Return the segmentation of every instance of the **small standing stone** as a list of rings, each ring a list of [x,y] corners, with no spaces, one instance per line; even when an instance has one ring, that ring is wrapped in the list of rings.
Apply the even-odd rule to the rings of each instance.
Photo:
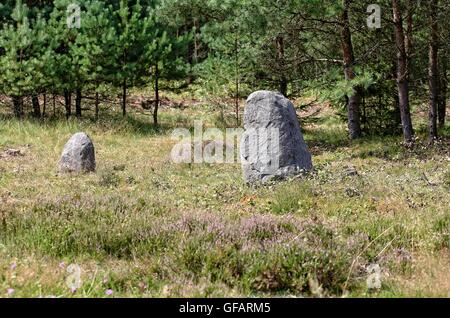
[[[95,157],[95,151],[94,146],[91,140],[88,135],[82,132],[80,132],[73,135],[66,144],[62,153],[59,163],[59,172],[73,172],[77,173],[84,172],[91,172],[95,171],[96,166]]]
[[[274,178],[283,178],[295,175],[313,168],[311,156],[303,137],[293,104],[280,93],[269,91],[258,91],[251,94],[247,99],[244,114],[244,125],[245,131],[241,141],[241,159],[245,183],[265,182]]]

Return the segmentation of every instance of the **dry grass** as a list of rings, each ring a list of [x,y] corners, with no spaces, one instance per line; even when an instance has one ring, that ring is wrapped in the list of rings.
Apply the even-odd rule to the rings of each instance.
[[[450,266],[450,254],[448,250],[439,251],[441,252],[414,255],[414,261],[411,272],[407,275],[398,277],[394,280],[397,285],[398,291],[407,297],[450,297],[450,282],[449,278]]]

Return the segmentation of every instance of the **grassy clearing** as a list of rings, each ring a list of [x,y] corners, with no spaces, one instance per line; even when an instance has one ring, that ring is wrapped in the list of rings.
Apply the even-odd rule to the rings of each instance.
[[[162,297],[181,296],[364,296],[450,296],[450,287],[446,278],[450,265],[450,175],[448,145],[441,143],[430,148],[419,141],[413,149],[404,149],[398,137],[368,138],[355,142],[348,142],[343,124],[331,115],[304,124],[305,137],[312,151],[315,171],[307,176],[262,187],[249,187],[242,184],[239,164],[209,165],[172,164],[169,155],[174,142],[170,137],[171,128],[191,126],[193,119],[203,118],[211,126],[224,119],[198,106],[183,110],[171,110],[163,113],[161,129],[154,130],[147,115],[133,114],[128,119],[106,118],[95,124],[91,120],[46,123],[7,121],[0,121],[0,155],[8,148],[20,149],[24,156],[0,156],[0,295],[14,297],[32,296],[83,297],[109,297],[104,292],[112,288],[114,296]],[[58,175],[56,166],[62,147],[71,134],[81,130],[88,133],[95,142],[98,173],[78,176]],[[66,280],[71,277],[66,268],[72,263],[80,265],[82,286],[74,292],[67,287]],[[381,267],[381,289],[368,289],[366,281],[368,277],[367,266],[376,263]]]

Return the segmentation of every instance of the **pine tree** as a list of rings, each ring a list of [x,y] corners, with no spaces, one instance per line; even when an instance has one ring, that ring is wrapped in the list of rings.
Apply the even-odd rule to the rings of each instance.
[[[24,97],[31,96],[34,116],[39,117],[41,113],[38,96],[39,93],[43,92],[48,84],[47,80],[48,76],[47,71],[49,64],[51,51],[48,48],[49,38],[46,32],[47,25],[44,19],[39,15],[33,20],[28,18],[29,11],[27,6],[18,0],[11,16],[13,22],[5,25],[0,34],[0,47],[4,49],[4,54],[0,56],[0,65],[1,69],[0,80],[3,84],[2,91],[11,97],[13,101],[14,113],[16,117],[20,117],[24,114],[23,103]]]
[[[115,31],[112,25],[110,18],[112,10],[112,6],[106,6],[103,1],[94,0],[83,3],[85,10],[81,17],[82,23],[75,41],[70,47],[70,52],[73,62],[77,69],[77,95],[76,106],[78,115],[81,115],[81,93],[91,91],[95,94],[95,118],[98,119],[99,111],[99,96],[102,91],[102,86],[111,80],[112,74],[108,71],[113,67],[114,51],[111,49],[114,47]]]
[[[160,80],[170,81],[186,77],[187,73],[187,65],[184,57],[191,39],[191,34],[189,33],[182,35],[176,34],[176,29],[165,20],[163,15],[158,14],[166,9],[163,5],[153,9],[149,7],[145,27],[145,32],[144,40],[148,43],[145,47],[145,60],[146,69],[149,70],[154,84],[154,93],[153,122],[156,127],[158,124],[158,113],[160,101]],[[146,76],[146,71],[143,76]]]
[[[56,0],[54,3],[54,8],[51,14],[49,21],[48,33],[52,39],[52,49],[53,49],[50,69],[52,70],[52,89],[54,94],[64,95],[66,118],[69,118],[72,114],[72,93],[76,90],[79,85],[80,80],[79,75],[79,67],[71,54],[71,48],[76,41],[80,31],[74,27],[69,27],[67,21],[67,7],[72,4],[71,0]]]
[[[114,25],[116,34],[115,47],[114,46],[115,75],[113,81],[115,85],[121,87],[122,91],[122,115],[126,116],[127,95],[129,87],[133,85],[134,80],[139,77],[141,65],[138,64],[139,59],[144,53],[144,36],[145,26],[148,22],[142,7],[139,1],[134,5],[130,5],[129,0],[121,0],[119,7],[114,13]]]

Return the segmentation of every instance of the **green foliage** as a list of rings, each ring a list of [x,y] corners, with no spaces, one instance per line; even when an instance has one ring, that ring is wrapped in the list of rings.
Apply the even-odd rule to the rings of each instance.
[[[184,76],[186,69],[183,56],[185,47],[190,40],[189,33],[179,36],[175,35],[174,29],[166,25],[155,13],[159,5],[158,1],[132,1],[124,0],[107,3],[97,0],[84,0],[79,2],[81,27],[68,27],[68,6],[74,3],[68,0],[60,0],[30,8],[21,1],[0,6],[0,18],[6,20],[0,31],[0,94],[21,98],[28,96],[49,93],[66,95],[76,90],[85,93],[107,93],[108,86],[129,87],[144,85],[149,82],[152,66],[156,65],[160,66],[160,77],[169,81]]]
[[[4,52],[0,57],[0,73],[1,91],[9,95],[16,96],[24,96],[40,90],[47,84],[48,74],[47,72],[51,58],[51,52],[48,47],[50,43],[49,36],[45,32],[47,26],[46,21],[39,16],[33,20],[28,19],[29,10],[21,1],[17,1],[16,5],[11,15],[13,23],[4,25],[0,35],[0,46]]]

